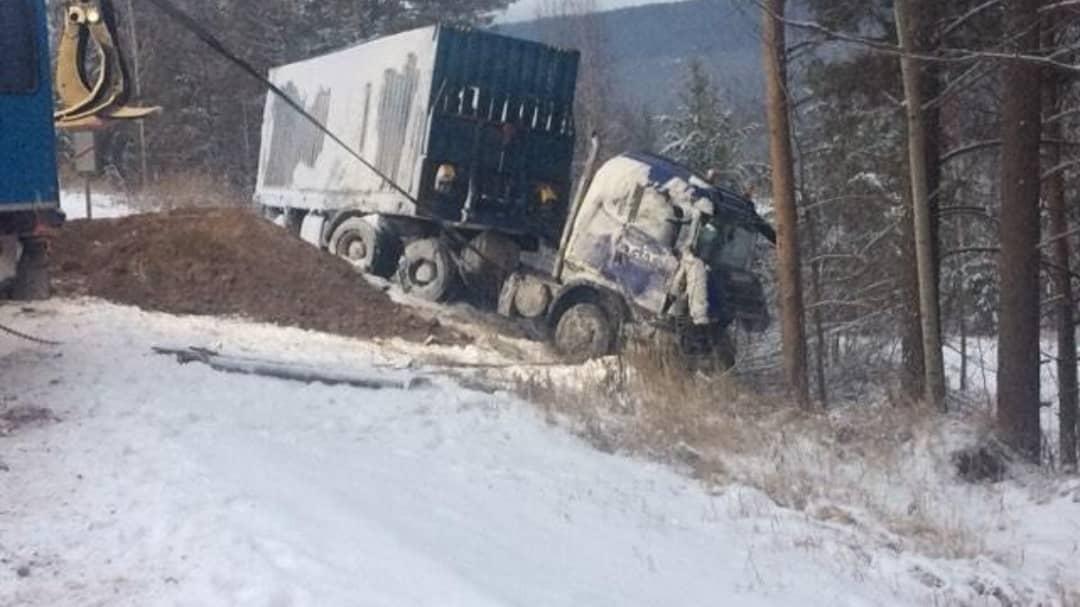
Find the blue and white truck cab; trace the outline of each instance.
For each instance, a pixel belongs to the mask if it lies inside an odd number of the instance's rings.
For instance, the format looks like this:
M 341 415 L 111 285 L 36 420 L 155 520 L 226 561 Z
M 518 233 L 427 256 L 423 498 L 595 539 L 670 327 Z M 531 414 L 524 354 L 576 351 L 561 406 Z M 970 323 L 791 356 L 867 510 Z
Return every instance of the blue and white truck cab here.
M 579 204 L 572 211 L 555 269 L 515 273 L 505 284 L 500 301 L 501 313 L 547 320 L 556 349 L 568 357 L 583 359 L 610 353 L 617 348 L 621 329 L 635 324 L 675 332 L 683 348 L 695 354 L 714 353 L 728 359 L 734 355 L 726 332 L 735 322 L 754 332 L 768 327 L 769 319 L 763 286 L 751 267 L 761 238 L 775 242 L 775 231 L 757 213 L 752 202 L 730 190 L 706 182 L 686 168 L 662 157 L 631 152 L 608 161 L 597 170 Z

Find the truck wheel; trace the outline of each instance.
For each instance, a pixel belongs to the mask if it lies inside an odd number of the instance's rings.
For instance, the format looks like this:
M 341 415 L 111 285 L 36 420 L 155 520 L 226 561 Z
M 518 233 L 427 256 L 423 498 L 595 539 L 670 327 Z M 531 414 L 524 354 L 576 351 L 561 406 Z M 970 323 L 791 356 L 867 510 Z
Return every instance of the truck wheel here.
M 554 334 L 554 347 L 559 354 L 573 362 L 584 362 L 588 360 L 605 356 L 612 352 L 616 336 L 615 327 L 602 307 L 594 303 L 582 302 L 570 306 L 561 314 L 556 324 Z
M 716 326 L 698 326 L 686 324 L 676 328 L 681 352 L 690 369 L 711 372 L 726 372 L 736 365 L 736 348 L 727 329 Z
M 406 247 L 398 268 L 399 280 L 405 292 L 433 302 L 442 302 L 449 298 L 457 282 L 457 271 L 450 252 L 439 239 L 429 238 L 412 242 Z
M 32 301 L 48 299 L 50 293 L 49 274 L 48 269 L 47 246 L 46 241 L 39 239 L 28 239 L 23 241 L 23 251 L 18 263 L 17 273 L 11 287 L 11 295 L 12 299 L 24 301 Z
M 329 250 L 348 261 L 359 271 L 381 276 L 385 278 L 391 276 L 394 270 L 391 238 L 360 217 L 353 217 L 346 220 L 335 229 L 329 241 Z
M 718 330 L 713 334 L 712 343 L 712 355 L 716 368 L 721 371 L 727 371 L 733 368 L 736 364 L 737 349 L 731 336 L 727 330 Z
M 282 214 L 282 209 L 265 205 L 260 205 L 259 211 L 263 218 L 272 223 L 276 222 Z
M 508 237 L 489 230 L 476 236 L 461 250 L 460 259 L 461 272 L 473 299 L 483 307 L 496 307 L 502 287 L 511 272 L 516 269 L 521 252 L 521 245 Z

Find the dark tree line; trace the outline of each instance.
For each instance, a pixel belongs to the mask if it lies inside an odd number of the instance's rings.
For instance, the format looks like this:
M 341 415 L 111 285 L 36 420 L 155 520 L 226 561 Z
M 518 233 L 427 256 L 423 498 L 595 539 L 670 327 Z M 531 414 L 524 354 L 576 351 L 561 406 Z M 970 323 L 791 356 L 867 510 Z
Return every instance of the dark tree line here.
M 963 392 L 943 399 L 942 358 L 959 359 L 952 388 L 966 389 L 972 373 L 967 356 L 972 336 L 996 339 L 998 381 L 994 406 L 999 437 L 1031 460 L 1046 456 L 1045 446 L 1055 443 L 1061 463 L 1072 468 L 1076 461 L 1076 360 L 1073 252 L 1077 214 L 1075 177 L 1080 136 L 1080 98 L 1077 90 L 1080 5 L 1040 0 L 878 1 L 808 0 L 809 19 L 782 18 L 783 1 L 761 2 L 766 29 L 777 22 L 808 37 L 792 49 L 787 81 L 799 171 L 799 215 L 789 227 L 808 235 L 797 253 L 810 267 L 804 278 L 818 286 L 807 305 L 825 329 L 813 333 L 809 348 L 821 382 L 841 383 L 845 370 L 835 350 L 858 348 L 862 363 L 881 353 L 882 369 L 898 358 L 902 363 L 897 383 L 908 399 L 962 404 Z M 1040 430 L 1040 370 L 1054 365 L 1059 385 L 1060 436 L 1047 443 Z M 1057 348 L 1045 348 L 1040 332 L 1056 328 Z

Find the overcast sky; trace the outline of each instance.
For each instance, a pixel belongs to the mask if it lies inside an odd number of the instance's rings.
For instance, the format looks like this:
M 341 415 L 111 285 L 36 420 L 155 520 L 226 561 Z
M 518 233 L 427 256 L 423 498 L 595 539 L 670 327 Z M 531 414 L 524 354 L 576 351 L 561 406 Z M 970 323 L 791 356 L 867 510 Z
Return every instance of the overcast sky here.
M 543 0 L 518 0 L 509 7 L 504 15 L 497 20 L 502 21 L 516 21 L 532 19 L 536 17 L 537 8 L 543 3 Z M 670 2 L 675 0 L 597 0 L 599 10 L 609 10 L 623 7 L 647 4 L 651 4 L 666 1 Z

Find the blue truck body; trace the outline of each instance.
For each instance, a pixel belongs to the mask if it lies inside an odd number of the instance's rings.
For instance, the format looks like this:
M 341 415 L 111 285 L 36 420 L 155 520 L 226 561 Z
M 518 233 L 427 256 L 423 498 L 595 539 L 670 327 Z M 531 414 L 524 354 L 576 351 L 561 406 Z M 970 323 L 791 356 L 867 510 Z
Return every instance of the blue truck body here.
M 0 214 L 58 209 L 59 195 L 53 115 L 54 102 L 51 81 L 46 8 L 42 0 L 3 0 L 0 4 Z M 10 233 L 16 224 L 21 227 L 25 221 L 4 222 L 12 226 L 4 230 Z

